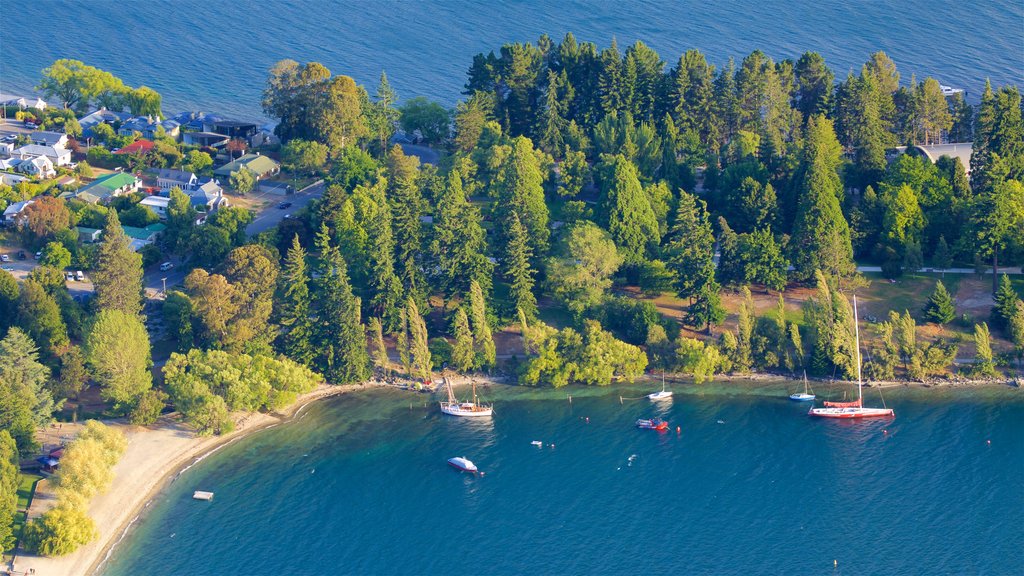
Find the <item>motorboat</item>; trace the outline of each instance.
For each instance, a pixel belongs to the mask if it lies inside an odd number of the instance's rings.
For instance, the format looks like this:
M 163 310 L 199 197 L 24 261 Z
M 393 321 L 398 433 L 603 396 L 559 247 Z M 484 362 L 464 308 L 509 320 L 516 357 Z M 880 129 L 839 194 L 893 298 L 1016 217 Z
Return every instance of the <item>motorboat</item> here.
M 477 473 L 479 468 L 471 461 L 464 457 L 454 457 L 447 460 L 449 465 L 461 471 L 473 473 Z
M 636 422 L 636 427 L 642 429 L 649 429 L 661 431 L 667 430 L 669 426 L 669 423 L 659 418 L 654 418 L 652 419 L 638 419 Z

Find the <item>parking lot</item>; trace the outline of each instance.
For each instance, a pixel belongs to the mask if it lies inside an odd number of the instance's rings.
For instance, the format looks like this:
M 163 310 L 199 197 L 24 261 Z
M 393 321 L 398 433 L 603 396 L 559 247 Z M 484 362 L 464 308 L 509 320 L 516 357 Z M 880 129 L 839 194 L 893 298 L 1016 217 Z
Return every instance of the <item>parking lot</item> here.
M 12 248 L 8 246 L 0 246 L 0 261 L 3 256 L 8 256 L 8 261 L 1 261 L 0 268 L 12 274 L 19 282 L 24 280 L 39 264 L 26 250 L 26 259 L 22 260 L 17 257 L 21 248 Z M 74 279 L 66 280 L 66 284 L 72 297 L 86 297 L 93 292 L 94 287 L 87 274 L 83 280 Z

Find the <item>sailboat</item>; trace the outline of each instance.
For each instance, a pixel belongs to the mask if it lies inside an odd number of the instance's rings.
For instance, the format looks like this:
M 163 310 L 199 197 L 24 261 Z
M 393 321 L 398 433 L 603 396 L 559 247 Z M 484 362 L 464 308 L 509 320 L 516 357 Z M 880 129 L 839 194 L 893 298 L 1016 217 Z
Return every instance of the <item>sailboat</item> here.
M 662 391 L 649 394 L 647 396 L 650 400 L 655 401 L 659 401 L 671 399 L 672 395 L 672 391 L 667 391 L 665 387 L 665 375 L 663 371 L 662 385 Z
M 789 398 L 794 401 L 802 402 L 807 401 L 812 401 L 817 397 L 809 392 L 808 382 L 805 371 L 803 377 L 804 388 L 805 388 L 803 393 L 796 393 L 789 395 Z
M 808 413 L 810 416 L 832 418 L 848 419 L 874 417 L 894 417 L 894 410 L 886 408 L 863 408 L 861 364 L 861 358 L 859 340 L 859 327 L 856 295 L 853 295 L 853 304 L 855 320 L 856 357 L 857 367 L 858 397 L 856 401 L 846 402 L 824 402 L 824 408 L 811 408 Z
M 447 389 L 448 397 L 447 401 L 440 401 L 440 408 L 443 413 L 455 416 L 473 417 L 492 416 L 493 412 L 493 405 L 480 404 L 477 400 L 475 380 L 472 381 L 472 402 L 459 402 L 455 396 L 449 379 L 445 376 L 445 382 Z

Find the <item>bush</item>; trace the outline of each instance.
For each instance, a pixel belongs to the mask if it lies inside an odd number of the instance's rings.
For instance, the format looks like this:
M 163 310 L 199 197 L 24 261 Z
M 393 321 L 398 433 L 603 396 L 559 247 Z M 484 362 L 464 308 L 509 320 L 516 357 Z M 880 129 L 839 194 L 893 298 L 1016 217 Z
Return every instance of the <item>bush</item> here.
M 451 364 L 453 347 L 445 338 L 437 337 L 428 340 L 428 348 L 431 356 L 432 369 L 439 370 L 443 367 Z
M 60 556 L 68 554 L 98 537 L 98 532 L 92 519 L 80 508 L 60 504 L 24 526 L 23 541 L 26 549 L 37 554 L 45 556 Z
M 168 398 L 167 394 L 159 390 L 155 390 L 151 389 L 141 396 L 139 401 L 129 414 L 129 422 L 135 425 L 147 426 L 156 422 L 166 404 Z
M 600 312 L 601 324 L 621 339 L 632 344 L 640 345 L 646 343 L 652 326 L 661 326 L 668 332 L 673 329 L 672 323 L 661 315 L 653 303 L 635 300 L 627 297 L 613 297 L 607 299 Z

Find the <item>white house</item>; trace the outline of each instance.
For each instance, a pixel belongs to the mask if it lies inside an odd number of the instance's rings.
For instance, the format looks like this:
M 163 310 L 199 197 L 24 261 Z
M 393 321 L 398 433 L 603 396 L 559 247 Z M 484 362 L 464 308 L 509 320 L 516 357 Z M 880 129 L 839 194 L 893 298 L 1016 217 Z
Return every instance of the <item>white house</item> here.
M 3 223 L 8 226 L 13 225 L 23 225 L 26 216 L 24 212 L 26 207 L 35 202 L 32 200 L 26 200 L 28 201 L 17 202 L 8 206 L 3 213 Z
M 166 219 L 167 215 L 167 211 L 170 199 L 166 197 L 156 196 L 148 196 L 140 201 L 139 204 L 150 209 L 158 215 L 162 219 Z
M 68 141 L 68 136 L 64 133 L 48 131 L 36 131 L 29 134 L 32 143 L 37 145 L 66 148 Z
M 171 169 L 160 169 L 157 173 L 157 178 L 158 186 L 162 192 L 169 194 L 170 190 L 175 187 L 180 189 L 185 192 L 189 192 L 198 186 L 198 178 L 193 172 Z
M 53 164 L 49 158 L 45 156 L 38 156 L 30 158 L 22 159 L 17 168 L 20 172 L 25 173 L 38 178 L 49 178 L 55 176 L 56 172 Z
M 71 152 L 61 146 L 50 146 L 34 144 L 29 144 L 14 150 L 12 156 L 22 159 L 30 159 L 36 157 L 45 157 L 49 159 L 54 166 L 64 166 L 71 163 Z
M 27 181 L 29 179 L 25 175 L 13 174 L 6 172 L 0 172 L 0 184 L 7 185 L 13 187 L 21 182 Z M 4 161 L 0 161 L 0 165 L 1 167 Z
M 10 142 L 0 142 L 0 157 L 12 157 L 14 149 L 14 144 Z

